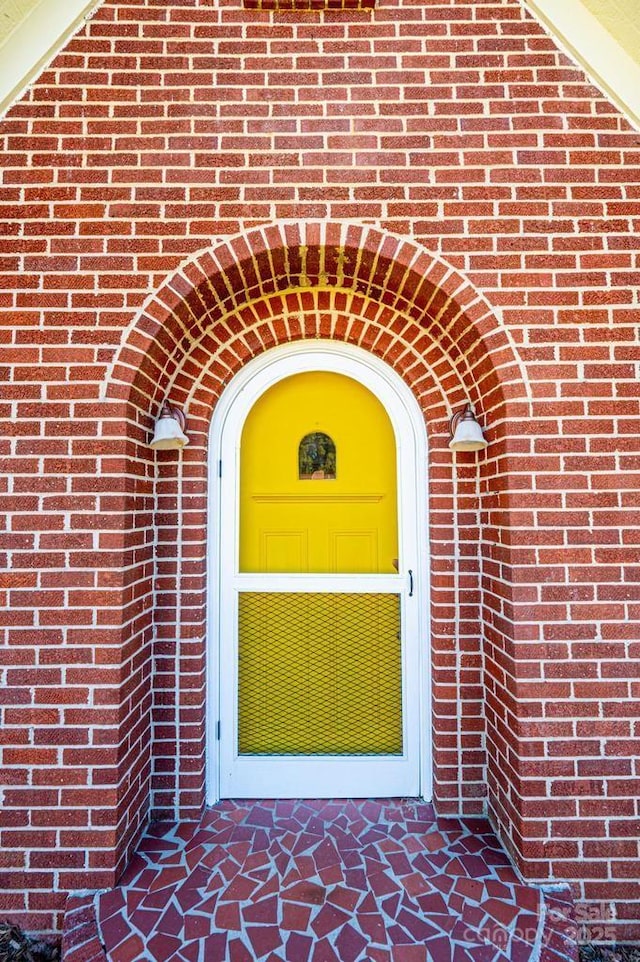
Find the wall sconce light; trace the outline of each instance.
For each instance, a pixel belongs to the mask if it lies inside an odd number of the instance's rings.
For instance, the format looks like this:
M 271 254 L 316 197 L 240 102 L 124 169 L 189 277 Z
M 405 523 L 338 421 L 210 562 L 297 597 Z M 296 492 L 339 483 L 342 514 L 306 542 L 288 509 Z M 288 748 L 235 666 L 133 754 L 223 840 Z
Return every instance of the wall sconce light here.
M 482 429 L 475 417 L 473 406 L 468 402 L 464 409 L 454 414 L 450 421 L 451 440 L 448 445 L 452 451 L 476 451 L 485 449 L 488 444 L 483 435 Z
M 185 415 L 180 409 L 173 407 L 165 400 L 155 425 L 154 436 L 149 445 L 155 450 L 181 450 L 190 442 L 185 432 L 186 422 Z

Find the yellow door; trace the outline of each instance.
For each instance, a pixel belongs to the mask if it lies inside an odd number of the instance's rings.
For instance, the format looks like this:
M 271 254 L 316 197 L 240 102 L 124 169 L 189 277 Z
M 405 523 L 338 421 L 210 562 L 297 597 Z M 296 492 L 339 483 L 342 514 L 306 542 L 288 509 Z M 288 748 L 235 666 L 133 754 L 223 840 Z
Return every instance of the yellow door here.
M 245 423 L 241 443 L 240 508 L 240 570 L 245 572 L 294 573 L 395 573 L 398 553 L 395 437 L 387 413 L 375 396 L 360 383 L 343 375 L 326 372 L 309 372 L 286 378 L 267 391 L 253 407 Z
M 211 729 L 219 734 L 219 797 L 352 797 L 418 794 L 420 772 L 419 613 L 413 577 L 419 556 L 416 496 L 422 419 L 405 387 L 385 365 L 354 347 L 317 344 L 285 346 L 256 359 L 229 387 L 214 420 L 212 455 L 220 458 L 214 488 L 220 544 L 218 627 L 220 638 L 219 715 L 211 717 Z
M 251 410 L 242 433 L 240 452 L 240 572 L 274 574 L 396 574 L 398 550 L 395 437 L 388 415 L 376 397 L 358 381 L 331 372 L 309 372 L 285 378 L 263 394 Z M 239 676 L 238 749 L 243 755 L 396 754 L 402 753 L 402 701 L 399 597 L 392 593 L 327 592 L 245 592 L 239 598 Z

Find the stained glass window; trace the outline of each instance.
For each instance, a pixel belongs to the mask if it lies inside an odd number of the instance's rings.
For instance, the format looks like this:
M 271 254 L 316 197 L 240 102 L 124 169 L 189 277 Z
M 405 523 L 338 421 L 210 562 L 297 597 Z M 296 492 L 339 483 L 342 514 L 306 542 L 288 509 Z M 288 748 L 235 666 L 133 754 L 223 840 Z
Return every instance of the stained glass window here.
M 300 442 L 298 456 L 299 480 L 331 480 L 336 478 L 336 448 L 332 439 L 326 434 L 319 432 L 307 434 Z

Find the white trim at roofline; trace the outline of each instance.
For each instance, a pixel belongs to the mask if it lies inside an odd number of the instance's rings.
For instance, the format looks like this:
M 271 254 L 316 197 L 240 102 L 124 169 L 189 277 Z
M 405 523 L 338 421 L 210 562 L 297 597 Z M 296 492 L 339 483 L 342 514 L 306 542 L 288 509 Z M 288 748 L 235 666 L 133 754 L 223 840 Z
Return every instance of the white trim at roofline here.
M 524 6 L 545 26 L 560 45 L 586 71 L 590 78 L 636 127 L 640 128 L 640 66 L 584 5 L 580 0 L 522 0 Z
M 28 86 L 64 46 L 85 20 L 103 0 L 46 0 L 37 5 L 6 39 L 0 48 L 0 117 L 4 114 L 14 102 L 20 98 Z

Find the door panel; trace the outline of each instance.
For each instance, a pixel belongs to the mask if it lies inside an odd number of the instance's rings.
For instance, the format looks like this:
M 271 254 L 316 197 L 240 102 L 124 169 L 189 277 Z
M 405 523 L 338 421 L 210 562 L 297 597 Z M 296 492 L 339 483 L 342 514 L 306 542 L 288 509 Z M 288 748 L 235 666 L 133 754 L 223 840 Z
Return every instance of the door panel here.
M 329 566 L 332 573 L 358 570 L 362 573 L 374 573 L 379 571 L 378 531 L 374 529 L 357 531 L 333 530 L 329 532 Z
M 296 531 L 274 531 L 263 528 L 259 531 L 260 545 L 260 571 L 272 573 L 291 570 L 308 571 L 308 530 Z
M 240 571 L 365 573 L 394 571 L 393 560 L 398 555 L 397 518 L 396 457 L 394 431 L 383 406 L 369 390 L 351 378 L 329 372 L 310 372 L 285 378 L 267 391 L 254 405 L 245 423 L 241 441 L 240 520 Z M 303 440 L 314 432 L 323 433 L 336 444 L 335 477 L 321 479 L 302 474 L 298 451 Z M 260 549 L 264 537 L 277 531 L 280 541 L 279 549 L 264 553 Z M 306 537 L 308 553 L 301 551 L 298 544 Z M 286 532 L 292 532 L 287 543 Z

